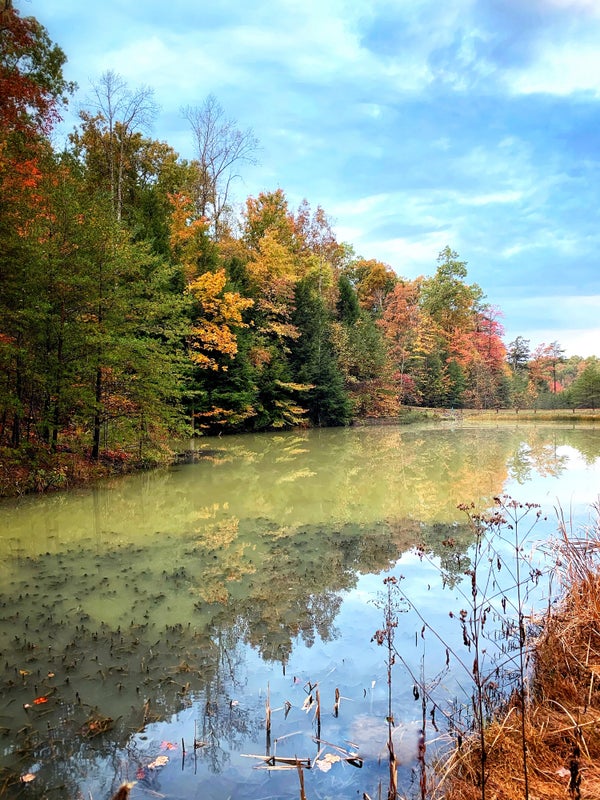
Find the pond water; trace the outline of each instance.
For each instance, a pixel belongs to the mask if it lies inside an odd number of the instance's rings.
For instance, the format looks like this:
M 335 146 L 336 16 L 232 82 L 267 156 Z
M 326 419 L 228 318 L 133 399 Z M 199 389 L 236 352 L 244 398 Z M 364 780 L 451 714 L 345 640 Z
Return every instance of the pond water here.
M 543 514 L 529 535 L 530 542 L 546 540 L 556 533 L 559 505 L 575 527 L 588 523 L 600 489 L 600 428 L 589 426 L 490 426 L 443 423 L 425 426 L 351 428 L 239 436 L 198 441 L 198 463 L 122 478 L 94 488 L 0 504 L 0 795 L 8 797 L 109 799 L 123 781 L 135 781 L 130 798 L 298 798 L 303 784 L 306 798 L 385 797 L 389 771 L 386 755 L 388 701 L 386 651 L 372 639 L 384 621 L 384 577 L 403 575 L 402 589 L 441 637 L 425 634 L 416 614 L 400 614 L 394 642 L 406 663 L 393 666 L 392 702 L 401 791 L 408 795 L 418 786 L 416 754 L 423 707 L 415 699 L 414 675 L 432 681 L 445 664 L 447 643 L 455 634 L 448 611 L 461 609 L 460 585 L 473 535 L 459 503 L 474 503 L 476 510 L 489 510 L 502 492 L 522 502 L 541 503 Z M 450 667 L 438 688 L 451 706 L 462 679 Z M 305 760 L 301 769 L 280 760 L 269 770 L 263 756 Z M 428 752 L 445 727 L 426 727 Z

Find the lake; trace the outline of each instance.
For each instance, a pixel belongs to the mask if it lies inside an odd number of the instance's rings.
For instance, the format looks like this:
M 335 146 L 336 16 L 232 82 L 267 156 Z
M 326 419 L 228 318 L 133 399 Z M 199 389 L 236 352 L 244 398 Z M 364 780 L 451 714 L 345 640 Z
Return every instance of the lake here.
M 473 504 L 476 512 L 492 508 L 498 494 L 541 505 L 542 514 L 530 531 L 529 518 L 523 526 L 527 549 L 556 535 L 558 507 L 576 528 L 589 522 L 600 490 L 600 427 L 490 424 L 449 423 L 314 430 L 201 439 L 196 444 L 198 462 L 117 479 L 96 487 L 0 504 L 0 796 L 109 799 L 123 781 L 134 781 L 131 798 L 298 798 L 303 790 L 307 798 L 384 797 L 388 778 L 386 751 L 388 700 L 386 650 L 372 639 L 385 622 L 385 576 L 402 576 L 402 590 L 440 636 L 424 635 L 420 618 L 400 607 L 394 643 L 405 662 L 394 665 L 392 699 L 401 792 L 418 789 L 417 746 L 423 711 L 414 675 L 432 684 L 449 709 L 465 680 L 445 668 L 447 646 L 458 633 L 448 613 L 462 608 L 461 584 L 474 534 L 458 504 Z M 428 754 L 445 731 L 440 718 L 426 728 Z M 535 602 L 547 602 L 547 583 L 541 582 Z M 304 759 L 300 769 L 284 760 Z

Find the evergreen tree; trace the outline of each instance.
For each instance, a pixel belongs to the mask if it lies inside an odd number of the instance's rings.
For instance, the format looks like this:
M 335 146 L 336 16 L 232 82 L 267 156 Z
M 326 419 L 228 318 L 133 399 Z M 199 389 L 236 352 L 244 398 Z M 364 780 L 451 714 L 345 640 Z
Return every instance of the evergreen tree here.
M 447 403 L 453 408 L 462 408 L 464 400 L 464 393 L 467 386 L 467 382 L 466 377 L 462 368 L 455 360 L 450 360 L 447 367 L 448 381 L 448 386 Z
M 571 394 L 572 402 L 575 407 L 588 408 L 596 409 L 600 408 L 600 365 L 596 359 L 589 359 L 587 365 L 571 387 Z
M 515 372 L 526 369 L 530 356 L 530 341 L 521 336 L 517 336 L 513 341 L 509 343 L 507 351 L 507 361 L 514 373 Z
M 442 356 L 438 350 L 429 352 L 424 358 L 420 369 L 416 372 L 415 381 L 418 393 L 421 399 L 421 404 L 427 407 L 445 407 L 448 401 L 447 376 Z
M 341 322 L 347 325 L 352 325 L 357 321 L 360 315 L 360 307 L 357 295 L 355 290 L 346 274 L 342 273 L 339 278 L 338 283 L 338 287 L 339 295 L 336 307 L 338 318 Z
M 292 344 L 290 358 L 292 369 L 297 381 L 311 386 L 306 395 L 306 400 L 310 421 L 317 426 L 346 425 L 351 415 L 350 405 L 331 340 L 330 322 L 324 302 L 312 285 L 311 277 L 298 281 L 295 292 L 295 309 L 291 319 L 301 335 Z

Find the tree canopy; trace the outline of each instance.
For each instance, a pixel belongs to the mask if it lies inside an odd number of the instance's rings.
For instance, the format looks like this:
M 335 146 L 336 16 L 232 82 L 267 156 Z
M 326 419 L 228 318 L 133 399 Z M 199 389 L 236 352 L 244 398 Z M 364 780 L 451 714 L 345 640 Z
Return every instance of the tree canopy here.
M 439 254 L 432 275 L 408 279 L 395 267 L 355 253 L 350 243 L 339 242 L 325 210 L 304 200 L 295 211 L 281 187 L 249 197 L 237 209 L 231 193 L 242 168 L 255 160 L 259 144 L 250 130 L 242 130 L 211 95 L 199 106 L 185 108 L 196 157 L 186 162 L 166 143 L 149 138 L 149 124 L 157 111 L 151 87 L 130 88 L 118 74 L 108 70 L 93 85 L 92 96 L 64 153 L 54 152 L 49 135 L 75 87 L 63 78 L 65 55 L 33 17 L 23 17 L 6 2 L 0 16 L 0 362 L 0 445 L 79 449 L 98 459 L 108 452 L 135 452 L 139 458 L 183 432 L 260 430 L 297 425 L 346 425 L 356 417 L 397 415 L 402 406 L 487 407 L 541 405 L 559 401 L 597 407 L 598 364 L 592 360 L 566 359 L 558 341 L 531 348 L 522 336 L 504 347 L 500 310 L 486 302 L 482 288 L 468 281 L 467 263 L 448 245 Z

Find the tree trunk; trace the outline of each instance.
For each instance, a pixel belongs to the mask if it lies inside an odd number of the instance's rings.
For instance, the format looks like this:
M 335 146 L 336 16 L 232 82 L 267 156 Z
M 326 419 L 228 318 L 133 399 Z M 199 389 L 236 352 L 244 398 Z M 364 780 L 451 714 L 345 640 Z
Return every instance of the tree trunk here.
M 98 460 L 99 458 L 101 431 L 101 409 L 102 387 L 102 369 L 98 365 L 96 375 L 95 400 L 95 409 L 93 425 L 93 440 L 91 456 L 93 460 Z

